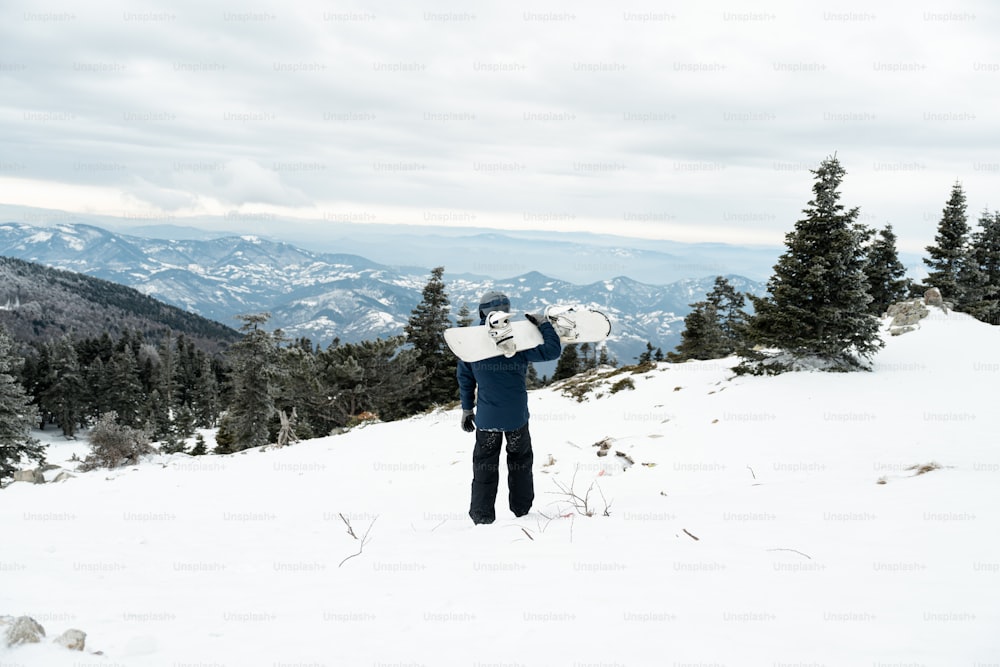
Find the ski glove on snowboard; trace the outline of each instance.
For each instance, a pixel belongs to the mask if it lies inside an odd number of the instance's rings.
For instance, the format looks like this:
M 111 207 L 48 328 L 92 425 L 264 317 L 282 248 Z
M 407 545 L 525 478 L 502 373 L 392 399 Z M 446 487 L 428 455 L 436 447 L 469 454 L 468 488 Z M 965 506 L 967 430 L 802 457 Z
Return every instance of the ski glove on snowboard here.
M 463 410 L 461 421 L 461 425 L 464 432 L 472 432 L 476 430 L 475 426 L 474 411 L 472 410 Z
M 546 316 L 545 312 L 540 312 L 536 313 L 526 313 L 525 318 L 530 322 L 536 326 L 538 326 L 542 323 L 548 320 Z

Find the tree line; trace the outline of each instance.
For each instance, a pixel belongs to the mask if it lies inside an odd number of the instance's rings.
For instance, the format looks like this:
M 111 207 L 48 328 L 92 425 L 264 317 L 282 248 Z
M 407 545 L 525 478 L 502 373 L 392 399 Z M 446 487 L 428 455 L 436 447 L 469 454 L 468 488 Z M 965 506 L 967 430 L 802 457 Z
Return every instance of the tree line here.
M 0 482 L 11 476 L 20 461 L 43 461 L 44 451 L 30 435 L 32 428 L 58 428 L 65 437 L 74 437 L 82 429 L 96 426 L 118 444 L 123 436 L 138 447 L 149 441 L 159 441 L 164 452 L 186 451 L 186 442 L 200 428 L 218 427 L 215 453 L 229 453 L 266 444 L 325 435 L 370 419 L 396 420 L 457 399 L 456 361 L 443 342 L 443 330 L 451 325 L 449 301 L 444 291 L 443 267 L 435 268 L 403 335 L 351 344 L 335 340 L 323 350 L 306 338 L 290 339 L 281 331 L 266 331 L 267 312 L 240 316 L 242 337 L 223 353 L 207 354 L 186 337 L 168 335 L 154 345 L 137 332 L 128 330 L 115 341 L 107 332 L 96 338 L 66 336 L 16 347 L 10 335 L 0 326 Z M 203 445 L 188 453 L 207 453 Z
M 815 357 L 837 370 L 859 369 L 882 346 L 877 320 L 891 304 L 910 297 L 922 296 L 927 289 L 935 286 L 955 309 L 992 324 L 1000 324 L 1000 212 L 982 211 L 975 232 L 969 227 L 965 194 L 960 183 L 956 183 L 943 210 L 933 245 L 926 246 L 928 275 L 922 284 L 909 280 L 896 248 L 897 238 L 890 224 L 877 231 L 858 222 L 859 207 L 847 209 L 840 201 L 840 186 L 846 172 L 835 155 L 824 160 L 814 173 L 813 196 L 793 230 L 786 235 L 786 249 L 776 263 L 764 297 L 738 293 L 720 276 L 706 299 L 692 304 L 677 350 L 666 355 L 669 361 L 722 358 L 736 353 L 743 358 L 737 372 L 779 372 L 789 368 L 796 358 Z M 754 309 L 751 315 L 745 311 L 747 298 Z

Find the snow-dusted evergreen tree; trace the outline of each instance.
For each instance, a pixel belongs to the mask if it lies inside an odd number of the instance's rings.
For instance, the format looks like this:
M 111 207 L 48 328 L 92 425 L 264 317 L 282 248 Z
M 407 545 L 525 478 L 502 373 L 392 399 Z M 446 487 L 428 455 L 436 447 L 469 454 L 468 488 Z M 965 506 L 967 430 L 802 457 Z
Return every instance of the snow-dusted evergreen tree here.
M 706 301 L 715 308 L 717 320 L 727 344 L 725 354 L 720 356 L 727 356 L 741 346 L 742 341 L 746 334 L 748 315 L 744 310 L 746 303 L 745 295 L 737 291 L 724 276 L 717 276 L 712 290 L 706 295 Z
M 277 411 L 289 415 L 294 411 L 297 416 L 295 430 L 298 437 L 302 439 L 312 438 L 317 433 L 325 435 L 331 429 L 323 424 L 323 410 L 326 400 L 320 384 L 315 354 L 310 341 L 300 340 L 294 344 L 282 349 L 279 358 L 283 371 L 279 376 L 275 404 Z M 276 417 L 271 424 L 272 433 L 276 436 L 281 424 L 280 419 Z
M 64 436 L 70 437 L 74 436 L 83 418 L 85 393 L 83 385 L 84 380 L 75 348 L 68 334 L 45 345 L 48 349 L 49 376 L 46 380 L 46 389 L 39 397 L 40 405 L 60 428 Z
M 905 277 L 906 269 L 899 259 L 896 244 L 897 238 L 893 231 L 892 226 L 887 224 L 870 243 L 867 249 L 867 257 L 865 272 L 872 301 L 869 305 L 869 313 L 880 317 L 890 305 L 906 298 L 910 291 L 910 280 Z
M 230 378 L 231 388 L 230 403 L 228 409 L 230 435 L 232 439 L 231 452 L 269 444 L 268 425 L 275 411 L 274 394 L 276 376 L 278 372 L 278 348 L 275 338 L 261 327 L 269 320 L 269 312 L 238 316 L 244 323 L 240 328 L 245 337 L 230 347 L 231 374 Z
M 966 299 L 962 309 L 982 321 L 1000 326 L 1000 212 L 991 212 L 984 210 L 980 216 L 977 229 L 972 235 L 969 264 L 975 268 L 972 274 L 974 285 L 967 285 Z M 968 276 L 968 270 L 962 277 Z
M 456 379 L 457 360 L 447 347 L 443 335 L 445 330 L 452 326 L 450 318 L 450 303 L 446 293 L 443 279 L 444 267 L 437 267 L 432 270 L 430 279 L 422 291 L 422 300 L 413 311 L 404 329 L 408 342 L 417 353 L 417 361 L 425 370 L 424 380 L 410 401 L 411 408 L 415 413 L 436 404 L 443 404 L 457 399 L 458 391 Z
M 961 183 L 955 182 L 938 226 L 933 245 L 925 247 L 929 256 L 922 259 L 929 269 L 928 275 L 924 283 L 923 290 L 936 286 L 941 292 L 944 299 L 960 306 L 965 299 L 962 278 L 969 280 L 968 276 L 961 276 L 963 268 L 968 261 L 968 246 L 970 229 L 967 219 L 967 201 Z
M 30 462 L 42 462 L 44 458 L 44 448 L 31 435 L 31 431 L 37 419 L 36 411 L 24 389 L 14 375 L 23 360 L 14 353 L 13 341 L 4 329 L 0 326 L 0 483 L 11 477 L 20 465 Z
M 317 359 L 323 396 L 328 397 L 325 408 L 329 425 L 326 431 L 336 426 L 344 426 L 362 412 L 373 412 L 386 421 L 413 414 L 407 410 L 407 400 L 417 392 L 422 381 L 424 370 L 418 363 L 416 350 L 404 348 L 405 339 L 401 336 L 384 339 L 377 339 L 348 344 L 333 344 L 319 354 Z
M 529 389 L 533 389 L 542 386 L 542 382 L 538 375 L 537 370 L 533 364 L 529 362 L 526 377 L 526 387 Z
M 556 381 L 572 377 L 581 371 L 581 362 L 576 344 L 571 343 L 563 345 L 562 351 L 553 374 L 552 380 Z
M 220 400 L 218 383 L 211 357 L 204 355 L 202 359 L 200 368 L 192 395 L 193 405 L 197 427 L 210 428 L 215 426 L 220 412 Z
M 644 364 L 650 364 L 653 360 L 653 356 L 656 349 L 649 340 L 647 341 L 645 350 L 637 356 L 637 363 L 641 365 Z
M 676 351 L 668 353 L 667 359 L 672 362 L 680 362 L 693 359 L 702 360 L 722 358 L 730 354 L 733 349 L 722 327 L 716 306 L 706 301 L 691 303 L 692 310 L 684 319 L 685 327 L 681 334 L 681 341 L 676 347 Z
M 131 348 L 126 346 L 115 350 L 106 368 L 108 380 L 108 392 L 106 397 L 107 411 L 116 413 L 120 424 L 132 427 L 138 427 L 140 423 L 140 416 L 143 406 L 145 393 L 140 378 L 136 358 Z
M 468 305 L 463 303 L 458 312 L 456 322 L 457 326 L 462 327 L 471 326 L 474 321 Z
M 797 357 L 817 357 L 832 363 L 833 367 L 843 369 L 859 367 L 859 357 L 868 358 L 883 345 L 878 333 L 879 322 L 868 313 L 870 297 L 864 271 L 865 257 L 862 241 L 865 236 L 857 226 L 858 208 L 845 209 L 841 203 L 839 190 L 845 171 L 836 156 L 826 158 L 814 171 L 813 198 L 804 210 L 805 217 L 796 222 L 794 230 L 786 235 L 786 252 L 780 257 L 768 282 L 768 295 L 762 298 L 749 295 L 756 311 L 750 321 L 749 334 L 751 342 L 786 351 Z

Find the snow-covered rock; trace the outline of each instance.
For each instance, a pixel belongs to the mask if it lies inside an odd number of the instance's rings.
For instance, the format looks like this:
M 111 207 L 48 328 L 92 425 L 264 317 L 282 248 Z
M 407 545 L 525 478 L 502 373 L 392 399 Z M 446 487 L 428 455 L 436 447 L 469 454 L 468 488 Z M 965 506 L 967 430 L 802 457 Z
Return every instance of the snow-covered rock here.
M 35 470 L 18 470 L 13 473 L 13 482 L 25 482 L 37 484 L 45 483 L 44 475 L 37 469 Z
M 57 644 L 70 650 L 79 651 L 83 651 L 85 647 L 86 633 L 78 629 L 68 629 L 53 641 Z
M 45 636 L 45 631 L 42 625 L 32 618 L 28 616 L 21 616 L 13 619 L 7 626 L 5 634 L 5 643 L 7 647 L 12 647 L 32 643 L 39 643 Z
M 927 316 L 929 312 L 923 299 L 914 299 L 907 301 L 899 302 L 891 305 L 887 310 L 887 316 L 892 318 L 889 327 L 889 331 L 891 335 L 900 335 L 915 330 L 919 321 Z

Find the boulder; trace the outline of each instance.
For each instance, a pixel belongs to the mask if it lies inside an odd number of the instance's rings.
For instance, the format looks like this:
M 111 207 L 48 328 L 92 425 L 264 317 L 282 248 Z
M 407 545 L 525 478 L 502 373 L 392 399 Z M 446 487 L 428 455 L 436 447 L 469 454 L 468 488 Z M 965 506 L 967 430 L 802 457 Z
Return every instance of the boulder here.
M 51 481 L 56 482 L 63 482 L 67 480 L 75 477 L 75 476 L 66 471 L 62 471 Z
M 891 305 L 886 312 L 887 316 L 892 318 L 889 328 L 890 335 L 899 335 L 917 329 L 919 321 L 927 316 L 929 312 L 921 299 L 914 299 L 914 300 L 899 302 Z
M 935 287 L 932 287 L 924 292 L 924 303 L 929 306 L 945 307 L 943 297 L 939 289 Z
M 5 635 L 5 642 L 8 647 L 31 643 L 39 643 L 45 635 L 45 630 L 39 623 L 32 618 L 27 616 L 22 616 L 14 619 L 7 627 Z
M 54 640 L 55 643 L 70 650 L 83 651 L 85 647 L 86 633 L 77 629 L 68 629 L 61 635 Z

